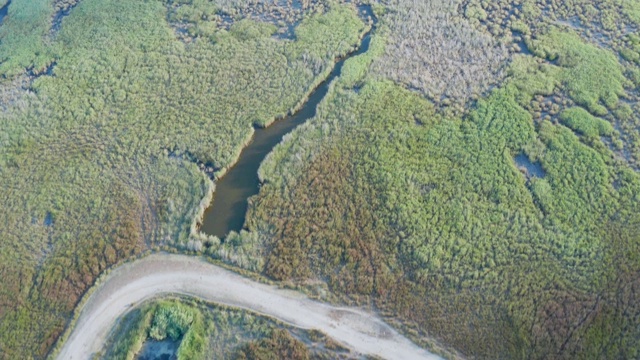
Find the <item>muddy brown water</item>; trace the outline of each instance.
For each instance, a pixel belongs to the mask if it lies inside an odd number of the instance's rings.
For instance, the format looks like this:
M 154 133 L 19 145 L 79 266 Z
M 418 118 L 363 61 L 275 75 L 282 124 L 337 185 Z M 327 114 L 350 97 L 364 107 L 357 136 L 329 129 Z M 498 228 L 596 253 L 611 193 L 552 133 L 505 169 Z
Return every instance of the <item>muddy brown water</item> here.
M 243 149 L 237 162 L 225 175 L 216 182 L 216 188 L 212 203 L 205 212 L 200 230 L 206 234 L 216 236 L 222 240 L 231 231 L 239 232 L 243 228 L 248 207 L 248 198 L 258 194 L 261 185 L 258 176 L 258 169 L 263 160 L 282 139 L 284 135 L 315 116 L 317 106 L 328 92 L 330 83 L 341 74 L 342 66 L 347 59 L 365 53 L 369 47 L 372 33 L 375 28 L 375 18 L 370 6 L 361 6 L 360 11 L 365 17 L 369 17 L 374 20 L 374 26 L 364 37 L 358 49 L 337 62 L 328 78 L 313 91 L 304 105 L 298 112 L 274 122 L 266 128 L 256 128 L 252 141 Z

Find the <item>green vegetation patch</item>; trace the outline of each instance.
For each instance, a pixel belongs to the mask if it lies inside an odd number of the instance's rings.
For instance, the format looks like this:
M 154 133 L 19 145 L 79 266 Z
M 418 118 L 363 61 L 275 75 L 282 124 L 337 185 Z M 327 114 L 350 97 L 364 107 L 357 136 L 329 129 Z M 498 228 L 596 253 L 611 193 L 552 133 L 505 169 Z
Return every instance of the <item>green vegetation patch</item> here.
M 596 115 L 605 115 L 608 109 L 616 108 L 620 96 L 625 96 L 624 86 L 627 81 L 615 55 L 611 52 L 586 43 L 575 33 L 553 29 L 540 39 L 532 41 L 530 45 L 532 51 L 537 55 L 556 62 L 564 69 L 559 77 L 569 92 L 570 97 Z
M 144 306 L 125 317 L 124 326 L 119 327 L 122 332 L 118 334 L 108 350 L 104 358 L 113 359 L 133 359 L 141 349 L 145 341 L 161 341 L 167 339 L 180 343 L 176 355 L 178 359 L 203 359 L 208 346 L 208 339 L 205 335 L 205 318 L 199 308 L 189 304 L 176 301 L 162 301 Z
M 490 33 L 508 46 L 512 54 L 512 64 L 520 58 L 530 58 L 532 52 L 547 59 L 548 63 L 562 66 L 550 66 L 559 74 L 554 78 L 563 85 L 557 88 L 550 98 L 539 97 L 533 107 L 546 103 L 553 107 L 553 111 L 538 109 L 536 116 L 555 121 L 559 112 L 568 107 L 578 105 L 616 125 L 618 132 L 602 145 L 591 141 L 592 145 L 601 148 L 609 147 L 619 159 L 636 169 L 640 168 L 640 133 L 638 129 L 640 118 L 637 114 L 638 94 L 637 89 L 640 82 L 640 40 L 635 31 L 640 23 L 638 1 L 627 0 L 557 1 L 544 2 L 528 0 L 523 1 L 505 0 L 468 0 L 460 9 L 471 24 L 476 28 Z M 475 17 L 478 8 L 486 12 L 486 19 L 481 21 Z M 620 70 L 629 81 L 621 77 Z M 616 100 L 621 97 L 625 98 L 620 103 Z M 623 95 L 620 84 L 625 88 Z
M 608 121 L 594 116 L 584 109 L 580 107 L 574 107 L 563 111 L 560 115 L 560 120 L 570 128 L 590 138 L 595 138 L 599 136 L 608 136 L 614 133 L 613 127 Z
M 149 331 L 149 336 L 156 341 L 161 341 L 169 338 L 175 342 L 179 339 L 188 331 L 194 320 L 194 313 L 179 307 L 163 307 L 161 306 L 155 311 L 151 327 Z
M 511 80 L 511 84 L 517 88 L 517 92 L 514 93 L 520 105 L 525 106 L 530 103 L 535 95 L 540 95 L 547 96 L 552 95 L 554 91 L 560 84 L 558 79 L 562 70 L 552 65 L 539 62 L 537 58 L 526 55 L 515 55 L 509 68 L 508 73 Z

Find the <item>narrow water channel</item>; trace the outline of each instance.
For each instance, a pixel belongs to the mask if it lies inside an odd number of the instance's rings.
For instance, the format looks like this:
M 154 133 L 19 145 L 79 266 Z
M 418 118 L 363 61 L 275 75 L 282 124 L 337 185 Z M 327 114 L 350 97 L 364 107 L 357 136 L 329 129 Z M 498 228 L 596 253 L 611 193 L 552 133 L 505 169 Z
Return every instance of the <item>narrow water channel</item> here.
M 10 5 L 11 1 L 8 1 L 5 5 L 0 8 L 0 24 L 1 26 L 3 22 L 8 13 L 8 9 Z
M 250 144 L 243 149 L 237 162 L 224 176 L 216 182 L 216 188 L 212 203 L 206 211 L 200 231 L 210 235 L 214 235 L 222 239 L 231 231 L 240 231 L 243 227 L 248 206 L 247 199 L 252 196 L 258 194 L 260 186 L 257 172 L 260 165 L 265 158 L 286 134 L 315 115 L 317 106 L 326 95 L 330 84 L 336 77 L 340 76 L 343 64 L 349 58 L 365 53 L 369 47 L 372 33 L 375 28 L 376 19 L 370 6 L 363 6 L 359 8 L 361 14 L 374 20 L 374 26 L 364 37 L 358 49 L 336 63 L 331 73 L 325 81 L 318 86 L 301 109 L 294 114 L 277 121 L 265 128 L 257 128 Z

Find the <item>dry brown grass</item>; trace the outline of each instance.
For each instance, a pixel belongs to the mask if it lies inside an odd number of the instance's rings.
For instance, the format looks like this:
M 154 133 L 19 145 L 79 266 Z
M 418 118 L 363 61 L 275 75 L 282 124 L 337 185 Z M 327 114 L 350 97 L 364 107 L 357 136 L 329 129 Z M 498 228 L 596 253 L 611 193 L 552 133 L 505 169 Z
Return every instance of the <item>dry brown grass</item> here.
M 374 64 L 375 72 L 419 91 L 437 103 L 444 105 L 455 104 L 459 107 L 468 100 L 483 93 L 499 80 L 506 60 L 507 50 L 490 37 L 476 30 L 463 18 L 457 14 L 458 1 L 452 0 L 441 1 L 435 0 L 395 0 L 390 6 L 391 11 L 387 20 L 391 31 L 385 56 Z

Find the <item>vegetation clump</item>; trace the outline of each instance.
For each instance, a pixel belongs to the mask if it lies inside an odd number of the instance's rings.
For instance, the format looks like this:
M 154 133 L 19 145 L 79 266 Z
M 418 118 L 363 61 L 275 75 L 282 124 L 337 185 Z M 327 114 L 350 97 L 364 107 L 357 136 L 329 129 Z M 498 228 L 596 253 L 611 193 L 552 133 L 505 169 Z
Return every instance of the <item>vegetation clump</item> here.
M 40 70 L 45 68 L 53 61 L 55 50 L 47 46 L 46 39 L 50 26 L 50 22 L 54 11 L 50 0 L 13 0 L 9 3 L 8 13 L 3 20 L 0 29 L 0 76 L 14 77 L 22 73 L 25 68 Z
M 559 115 L 562 122 L 572 129 L 588 137 L 593 138 L 600 136 L 610 136 L 614 131 L 613 126 L 605 120 L 595 117 L 585 110 L 579 107 L 571 108 L 564 111 Z
M 182 337 L 187 331 L 194 320 L 194 314 L 178 307 L 161 307 L 155 312 L 151 327 L 149 331 L 149 336 L 156 341 L 161 341 L 167 338 L 176 341 Z
M 544 35 L 539 41 L 532 41 L 531 45 L 532 51 L 537 55 L 552 60 L 557 60 L 557 65 L 563 68 L 560 78 L 566 87 L 570 97 L 579 104 L 584 106 L 591 112 L 597 115 L 605 115 L 608 110 L 616 107 L 620 96 L 625 96 L 624 85 L 627 80 L 623 74 L 623 70 L 614 54 L 610 52 L 585 43 L 576 35 L 570 32 L 564 32 L 557 30 L 553 30 L 548 34 Z

